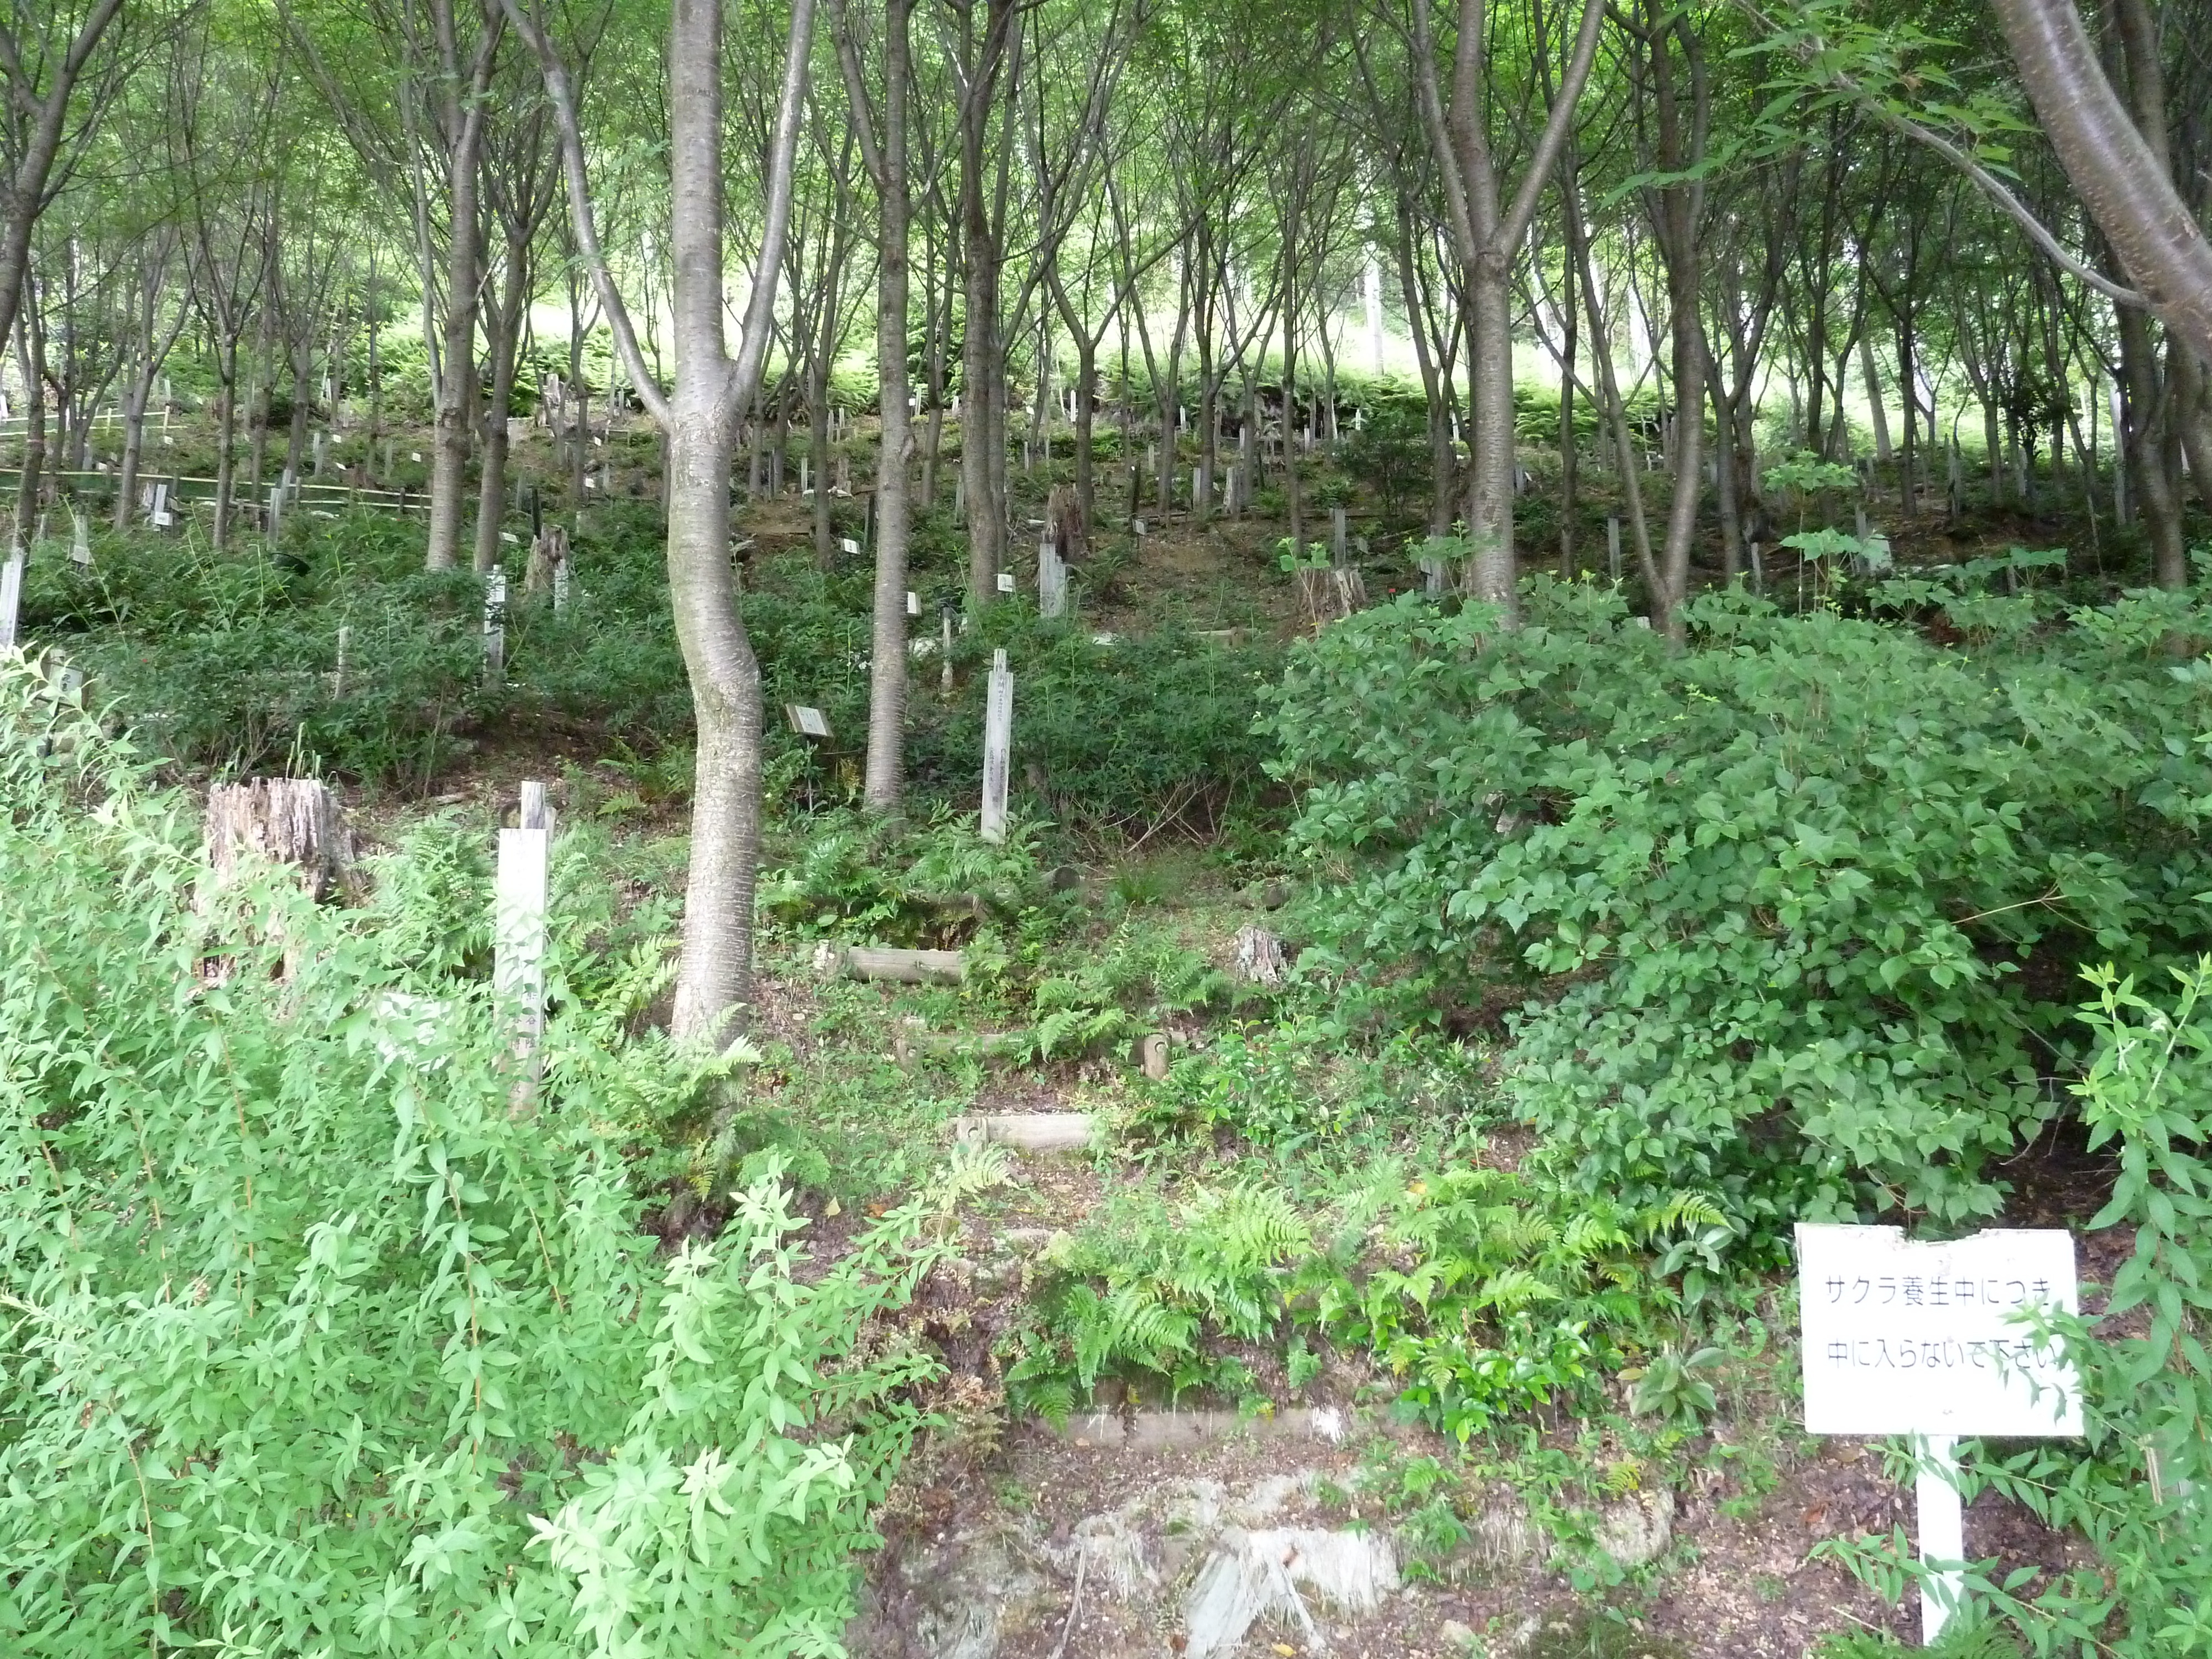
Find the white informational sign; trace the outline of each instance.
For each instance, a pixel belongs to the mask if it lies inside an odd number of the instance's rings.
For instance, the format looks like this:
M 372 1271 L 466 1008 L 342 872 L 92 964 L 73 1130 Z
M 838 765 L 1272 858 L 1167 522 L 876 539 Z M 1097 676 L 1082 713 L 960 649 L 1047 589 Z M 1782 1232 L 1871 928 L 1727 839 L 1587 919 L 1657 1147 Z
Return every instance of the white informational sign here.
M 908 590 L 905 595 L 907 615 L 910 617 L 919 617 L 922 612 L 919 596 L 915 591 Z
M 1796 1229 L 1800 1278 L 1802 1359 L 1806 1427 L 1812 1433 L 1914 1437 L 1918 1468 L 1916 1485 L 1919 1556 L 1936 1572 L 1922 1586 L 1923 1642 L 1932 1646 L 1962 1600 L 1966 1549 L 1954 1445 L 1959 1437 L 2059 1437 L 2081 1434 L 2081 1379 L 2033 1326 L 2033 1315 L 2079 1311 L 2074 1240 L 2066 1231 L 1991 1231 L 1948 1243 L 1908 1243 L 1899 1228 L 1802 1224 Z
M 997 591 L 1003 594 L 1010 594 L 1015 592 L 1015 579 L 1012 572 L 1000 572 L 997 578 Z
M 1796 1230 L 1799 1260 L 1806 1429 L 1825 1434 L 2074 1437 L 2082 1433 L 2080 1378 L 2053 1353 L 2043 1352 L 2019 1316 L 2030 1308 L 2074 1313 L 2079 1307 L 2072 1235 L 2063 1231 L 1992 1231 L 1948 1243 L 1909 1243 L 1895 1227 L 1800 1224 Z
M 825 717 L 818 708 L 799 705 L 787 705 L 787 718 L 794 732 L 805 737 L 821 739 L 829 738 L 830 732 Z
M 855 539 L 843 537 L 841 540 L 841 550 L 847 556 L 857 556 L 861 551 L 859 543 Z

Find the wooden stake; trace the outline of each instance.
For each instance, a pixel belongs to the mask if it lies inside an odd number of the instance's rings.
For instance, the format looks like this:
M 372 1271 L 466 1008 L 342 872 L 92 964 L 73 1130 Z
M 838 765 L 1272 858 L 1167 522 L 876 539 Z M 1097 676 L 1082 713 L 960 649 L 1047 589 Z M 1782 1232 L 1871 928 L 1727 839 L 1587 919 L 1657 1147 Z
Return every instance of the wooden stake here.
M 985 733 L 982 801 L 980 819 L 980 837 L 988 842 L 1001 843 L 1006 840 L 1013 690 L 1013 682 L 1005 650 L 995 650 L 988 684 Z
M 514 1053 L 520 1073 L 510 1103 L 511 1113 L 520 1117 L 533 1113 L 544 1022 L 544 963 L 550 873 L 550 818 L 543 783 L 532 781 L 523 784 L 522 827 L 500 830 L 495 912 L 494 996 L 514 1031 Z
M 15 542 L 11 547 L 4 565 L 0 565 L 0 653 L 16 650 L 21 590 L 26 554 L 20 542 Z

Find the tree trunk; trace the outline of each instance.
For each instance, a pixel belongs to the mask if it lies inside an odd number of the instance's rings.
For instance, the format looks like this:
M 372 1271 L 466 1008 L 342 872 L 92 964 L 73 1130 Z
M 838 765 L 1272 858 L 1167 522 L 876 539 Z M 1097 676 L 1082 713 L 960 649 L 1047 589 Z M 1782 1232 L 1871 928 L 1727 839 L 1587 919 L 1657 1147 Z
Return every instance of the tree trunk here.
M 468 462 L 476 412 L 475 349 L 480 239 L 478 195 L 484 100 L 480 88 L 466 102 L 449 157 L 449 252 L 430 484 L 426 568 L 452 569 L 458 562 Z

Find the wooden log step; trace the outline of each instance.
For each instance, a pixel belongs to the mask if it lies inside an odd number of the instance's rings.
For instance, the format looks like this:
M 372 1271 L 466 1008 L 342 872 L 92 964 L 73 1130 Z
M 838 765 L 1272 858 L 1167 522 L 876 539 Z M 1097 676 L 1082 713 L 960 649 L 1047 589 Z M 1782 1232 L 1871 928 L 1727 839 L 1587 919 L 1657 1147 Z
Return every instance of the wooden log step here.
M 825 945 L 817 953 L 816 965 L 827 977 L 841 975 L 858 979 L 915 984 L 959 984 L 964 981 L 964 955 L 957 951 L 907 950 L 860 946 L 839 947 Z
M 970 1115 L 952 1120 L 955 1140 L 1003 1144 L 1021 1152 L 1041 1152 L 1078 1151 L 1091 1146 L 1097 1129 L 1092 1116 L 1086 1113 L 1015 1113 Z

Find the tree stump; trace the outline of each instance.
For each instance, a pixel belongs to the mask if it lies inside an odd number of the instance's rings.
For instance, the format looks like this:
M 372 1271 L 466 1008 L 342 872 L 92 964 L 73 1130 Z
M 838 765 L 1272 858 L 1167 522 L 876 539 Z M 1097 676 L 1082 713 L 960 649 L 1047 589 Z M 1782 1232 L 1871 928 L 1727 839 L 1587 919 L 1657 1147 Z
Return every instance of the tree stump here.
M 1076 490 L 1071 484 L 1054 484 L 1048 498 L 1045 518 L 1048 538 L 1054 543 L 1064 564 L 1080 563 L 1089 552 L 1089 532 Z
M 532 539 L 526 570 L 524 587 L 526 594 L 541 598 L 554 592 L 556 573 L 568 560 L 568 532 L 559 526 L 547 526 Z
M 210 792 L 203 828 L 206 860 L 218 883 L 228 883 L 237 873 L 240 848 L 248 848 L 270 860 L 299 866 L 311 894 L 319 902 L 345 883 L 352 863 L 352 844 L 331 790 L 320 781 L 305 779 L 255 779 L 241 784 L 217 785 Z
M 1285 958 L 1281 939 L 1257 925 L 1246 925 L 1236 935 L 1232 975 L 1242 983 L 1272 986 L 1281 984 L 1285 968 Z

